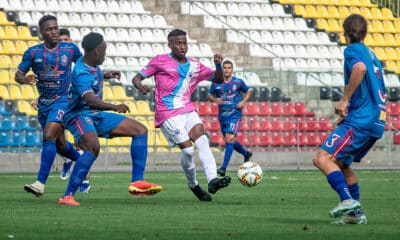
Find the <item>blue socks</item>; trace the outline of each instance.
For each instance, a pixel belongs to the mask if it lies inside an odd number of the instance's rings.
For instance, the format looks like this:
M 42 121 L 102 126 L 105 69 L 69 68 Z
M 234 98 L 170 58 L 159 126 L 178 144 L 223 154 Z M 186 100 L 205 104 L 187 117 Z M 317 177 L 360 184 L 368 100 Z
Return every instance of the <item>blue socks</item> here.
M 238 152 L 244 156 L 248 155 L 247 154 L 247 150 L 243 148 L 243 146 L 237 141 L 235 141 L 234 145 L 234 149 Z
M 343 173 L 340 171 L 334 171 L 327 175 L 327 180 L 333 189 L 338 193 L 340 197 L 340 201 L 341 201 L 353 198 L 351 196 L 344 177 Z
M 348 185 L 348 188 L 352 198 L 355 200 L 360 201 L 360 198 L 359 187 L 358 183 L 354 183 L 356 184 Z
M 147 139 L 147 134 L 142 134 L 144 135 L 137 135 L 133 137 L 130 150 L 132 162 L 132 173 L 131 182 L 132 182 L 145 179 L 144 178 L 144 172 L 146 165 L 148 148 Z
M 66 141 L 66 148 L 64 152 L 60 154 L 67 158 L 73 161 L 75 161 L 79 158 L 80 154 L 79 153 L 70 142 Z
M 227 142 L 226 145 L 225 149 L 224 160 L 222 165 L 221 168 L 226 170 L 230 161 L 231 157 L 233 153 L 234 147 L 234 143 Z
M 96 156 L 94 155 L 90 152 L 85 151 L 82 155 L 80 155 L 78 159 L 77 159 L 73 170 L 65 193 L 64 196 L 68 196 L 70 195 L 74 196 L 75 193 L 87 175 L 93 163 L 96 159 Z
M 43 146 L 41 154 L 41 161 L 40 168 L 38 173 L 37 180 L 43 184 L 46 184 L 47 179 L 49 175 L 51 168 L 52 165 L 55 159 L 57 150 L 56 149 L 56 144 L 55 140 L 50 140 L 52 141 L 45 141 L 43 142 Z

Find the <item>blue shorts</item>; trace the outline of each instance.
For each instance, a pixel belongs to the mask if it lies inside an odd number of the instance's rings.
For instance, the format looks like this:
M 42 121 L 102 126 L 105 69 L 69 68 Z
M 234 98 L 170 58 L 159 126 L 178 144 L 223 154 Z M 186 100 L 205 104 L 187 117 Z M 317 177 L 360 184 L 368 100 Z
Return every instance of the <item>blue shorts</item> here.
M 67 129 L 71 132 L 74 137 L 76 145 L 80 139 L 85 133 L 92 132 L 96 132 L 99 137 L 107 138 L 111 138 L 109 132 L 116 128 L 122 121 L 126 119 L 126 116 L 119 114 L 101 111 L 94 113 L 90 111 L 83 111 L 79 113 L 73 112 L 69 112 L 65 118 L 65 122 Z
M 242 119 L 231 119 L 224 121 L 220 121 L 221 133 L 222 131 L 223 136 L 227 135 L 225 134 L 227 133 L 232 134 L 236 136 L 240 128 L 241 120 Z
M 378 139 L 378 138 L 368 135 L 356 130 L 350 126 L 342 124 L 332 132 L 324 142 L 321 147 L 322 149 L 326 151 L 338 160 L 346 165 L 350 166 L 354 162 L 360 162 L 362 158 L 366 155 Z
M 66 101 L 61 101 L 59 102 L 55 102 L 43 109 L 39 109 L 38 115 L 38 119 L 42 129 L 50 122 L 57 122 L 62 123 L 64 122 L 63 118 L 64 114 L 65 113 L 68 106 L 68 102 Z

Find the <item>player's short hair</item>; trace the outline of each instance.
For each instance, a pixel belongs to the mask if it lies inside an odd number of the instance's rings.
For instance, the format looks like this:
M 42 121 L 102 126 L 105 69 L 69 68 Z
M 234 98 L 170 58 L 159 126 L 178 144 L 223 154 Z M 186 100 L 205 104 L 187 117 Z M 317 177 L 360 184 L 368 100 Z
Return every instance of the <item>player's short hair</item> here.
M 362 15 L 358 14 L 352 14 L 346 18 L 343 23 L 344 35 L 350 38 L 350 43 L 355 43 L 359 42 L 365 38 L 367 33 L 367 25 L 368 25 L 367 21 Z
M 175 29 L 170 32 L 169 33 L 167 37 L 167 40 L 170 42 L 172 39 L 171 38 L 179 36 L 185 36 L 188 34 L 183 30 L 179 29 Z
M 39 28 L 42 29 L 43 24 L 48 21 L 51 20 L 57 21 L 57 18 L 55 16 L 51 15 L 46 15 L 42 16 L 39 20 L 38 25 L 39 23 Z
M 60 36 L 63 35 L 68 35 L 66 36 L 70 37 L 70 31 L 67 29 L 63 28 L 59 30 L 59 34 Z
M 81 44 L 83 49 L 86 51 L 84 52 L 90 52 L 94 49 L 98 47 L 104 40 L 103 36 L 99 33 L 95 32 L 91 32 L 84 36 Z
M 230 60 L 224 60 L 222 63 L 222 65 L 229 64 L 232 66 L 233 69 L 233 62 Z

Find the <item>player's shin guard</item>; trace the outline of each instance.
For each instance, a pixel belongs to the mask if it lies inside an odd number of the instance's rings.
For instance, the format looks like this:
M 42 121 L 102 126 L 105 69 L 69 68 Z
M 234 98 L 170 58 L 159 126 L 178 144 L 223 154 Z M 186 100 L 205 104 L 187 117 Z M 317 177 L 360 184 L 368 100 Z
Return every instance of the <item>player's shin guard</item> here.
M 147 134 L 142 134 L 144 135 L 137 135 L 133 137 L 131 145 L 131 149 L 132 171 L 131 182 L 133 182 L 144 179 L 144 174 L 147 158 L 148 149 L 147 140 Z
M 209 182 L 213 179 L 217 177 L 217 171 L 216 162 L 214 157 L 211 151 L 207 137 L 204 134 L 195 141 L 195 144 L 199 151 L 199 158 L 201 162 L 207 178 L 207 182 Z
M 40 168 L 38 173 L 37 180 L 43 184 L 45 184 L 49 175 L 51 168 L 56 156 L 56 144 L 55 140 L 52 140 L 48 141 L 44 141 L 43 143 L 43 147 L 41 155 L 41 161 Z
M 181 158 L 181 165 L 186 175 L 187 180 L 190 188 L 194 188 L 197 184 L 198 186 L 198 182 L 196 178 L 196 168 L 193 160 L 194 148 L 192 145 L 191 147 L 189 147 L 182 149 Z
M 74 195 L 77 190 L 87 175 L 93 163 L 96 159 L 96 156 L 89 152 L 85 151 L 77 160 L 76 162 L 69 181 L 66 192 L 65 192 L 64 196 Z

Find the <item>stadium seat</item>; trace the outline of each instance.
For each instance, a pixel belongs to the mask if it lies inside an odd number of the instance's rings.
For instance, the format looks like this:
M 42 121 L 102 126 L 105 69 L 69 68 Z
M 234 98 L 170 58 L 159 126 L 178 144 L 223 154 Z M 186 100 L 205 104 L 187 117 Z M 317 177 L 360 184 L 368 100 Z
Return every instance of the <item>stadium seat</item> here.
M 214 146 L 217 145 L 221 146 L 225 146 L 225 141 L 222 135 L 219 131 L 212 131 L 214 132 L 210 132 L 210 141 Z
M 251 116 L 255 116 L 259 115 L 260 111 L 259 107 L 257 102 L 250 102 L 246 103 L 244 108 L 243 110 L 243 114 L 246 115 Z
M 295 120 L 294 122 L 293 118 L 289 117 L 285 117 L 282 119 L 283 125 L 283 127 L 285 131 L 292 131 L 297 130 L 297 126 Z
M 308 112 L 308 110 L 306 108 L 305 104 L 302 102 L 295 102 L 295 107 L 296 113 L 295 111 L 295 116 L 314 116 L 314 113 L 310 112 Z
M 324 117 L 320 117 L 319 120 L 319 130 L 322 131 L 329 131 L 333 129 L 333 126 L 329 119 L 330 118 Z
M 396 145 L 400 145 L 400 132 L 393 132 L 393 144 Z M 1 146 L 3 145 L 0 141 L 0 146 Z M 2 134 L 1 132 L 0 134 Z
M 285 130 L 283 123 L 279 117 L 273 117 L 270 119 L 271 123 L 272 131 L 280 131 Z

